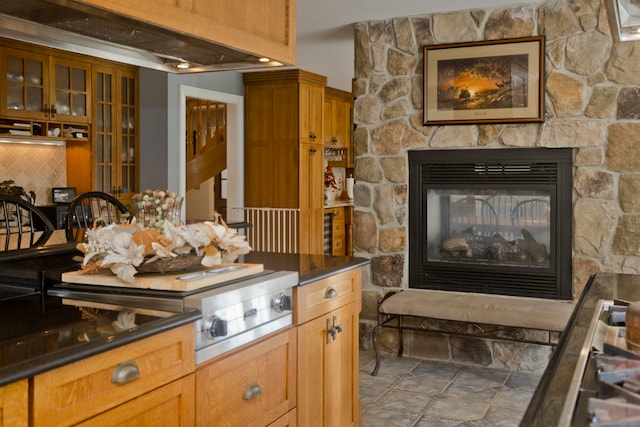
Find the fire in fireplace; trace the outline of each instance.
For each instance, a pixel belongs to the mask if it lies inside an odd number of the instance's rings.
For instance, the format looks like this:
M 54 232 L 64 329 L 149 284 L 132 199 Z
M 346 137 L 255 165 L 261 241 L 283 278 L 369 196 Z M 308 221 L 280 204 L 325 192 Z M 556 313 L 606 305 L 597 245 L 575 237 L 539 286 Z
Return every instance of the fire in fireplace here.
M 410 172 L 409 189 L 409 287 L 416 288 L 474 292 L 559 299 L 572 298 L 571 251 L 572 225 L 571 205 L 572 195 L 572 149 L 523 149 L 413 150 L 408 151 Z

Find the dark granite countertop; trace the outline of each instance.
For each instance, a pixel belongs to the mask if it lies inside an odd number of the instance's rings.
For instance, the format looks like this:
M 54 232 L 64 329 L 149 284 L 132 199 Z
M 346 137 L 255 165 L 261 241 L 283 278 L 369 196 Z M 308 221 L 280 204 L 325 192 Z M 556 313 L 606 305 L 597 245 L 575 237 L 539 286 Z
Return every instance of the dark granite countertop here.
M 611 300 L 618 299 L 632 302 L 640 300 L 640 275 L 614 274 L 597 274 L 590 278 L 576 306 L 567 326 L 534 394 L 520 425 L 529 427 L 534 426 L 546 427 L 551 426 L 571 426 L 571 416 L 574 402 L 570 401 L 572 393 L 571 386 L 573 378 L 582 355 L 583 345 L 588 338 L 588 330 L 593 318 L 599 316 L 598 305 L 599 300 Z M 569 408 L 565 411 L 565 402 Z
M 180 313 L 138 312 L 135 318 L 136 327 L 117 331 L 110 326 L 116 319 L 121 310 L 109 310 L 101 307 L 99 312 L 83 307 L 81 302 L 74 305 L 67 305 L 59 298 L 40 293 L 0 302 L 0 382 L 0 386 L 100 353 L 199 319 L 201 315 L 198 310 L 186 310 Z M 298 271 L 301 286 L 340 272 L 363 266 L 369 263 L 368 259 L 354 257 L 336 257 L 317 255 L 301 255 L 252 252 L 239 258 L 238 262 L 263 263 L 265 270 L 283 271 Z M 27 272 L 26 277 L 32 280 L 29 266 L 34 258 L 44 257 L 47 265 L 64 259 L 64 265 L 72 265 L 72 256 L 77 255 L 73 245 L 61 245 L 61 247 L 40 248 L 35 250 L 18 251 L 0 256 L 0 266 L 6 270 L 12 267 Z M 41 288 L 45 292 L 49 285 L 45 285 Z
M 81 302 L 77 305 L 65 305 L 60 298 L 35 294 L 0 302 L 0 386 L 47 371 L 72 362 L 136 341 L 197 320 L 201 317 L 200 311 L 191 309 L 179 313 L 139 312 L 135 314 L 134 326 L 127 324 L 123 327 L 112 325 L 120 313 L 127 310 L 87 307 L 83 307 Z
M 263 264 L 265 269 L 277 271 L 297 271 L 300 277 L 299 282 L 301 286 L 330 276 L 343 271 L 347 271 L 354 268 L 362 267 L 369 264 L 369 259 L 349 256 L 342 256 L 338 257 L 334 256 L 295 254 L 285 254 L 258 252 L 253 252 L 239 257 L 238 262 Z

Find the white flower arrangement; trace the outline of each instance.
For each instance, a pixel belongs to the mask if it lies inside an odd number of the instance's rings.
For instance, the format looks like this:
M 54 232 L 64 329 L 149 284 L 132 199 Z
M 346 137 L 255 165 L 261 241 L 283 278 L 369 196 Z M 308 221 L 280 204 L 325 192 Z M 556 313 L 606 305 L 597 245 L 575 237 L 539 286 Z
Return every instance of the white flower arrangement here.
M 135 283 L 134 276 L 141 270 L 163 272 L 172 271 L 171 262 L 188 259 L 191 264 L 199 262 L 202 266 L 210 267 L 226 262 L 233 262 L 238 255 L 248 253 L 251 249 L 243 236 L 238 235 L 236 230 L 229 228 L 219 217 L 215 220 L 185 225 L 175 225 L 170 221 L 165 221 L 162 233 L 156 228 L 145 228 L 135 220 L 130 224 L 112 224 L 101 227 L 95 227 L 87 232 L 88 242 L 78 244 L 78 249 L 84 253 L 82 272 L 89 272 L 108 268 L 120 279 L 129 283 Z M 186 267 L 184 262 L 175 262 L 175 271 Z M 163 265 L 154 270 L 155 265 Z

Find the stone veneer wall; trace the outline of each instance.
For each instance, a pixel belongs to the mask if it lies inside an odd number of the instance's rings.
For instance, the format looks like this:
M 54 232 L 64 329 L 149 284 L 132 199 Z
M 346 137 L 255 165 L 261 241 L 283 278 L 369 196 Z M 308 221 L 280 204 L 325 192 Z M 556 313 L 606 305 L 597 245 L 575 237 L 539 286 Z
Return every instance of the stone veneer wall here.
M 573 295 L 579 296 L 589 276 L 597 272 L 640 273 L 640 52 L 640 42 L 614 43 L 609 27 L 606 8 L 601 0 L 564 0 L 503 8 L 481 9 L 439 14 L 397 18 L 357 23 L 355 30 L 355 58 L 354 105 L 356 166 L 354 247 L 356 255 L 371 258 L 370 277 L 364 283 L 361 322 L 362 346 L 368 349 L 370 328 L 375 321 L 376 300 L 390 288 L 406 288 L 408 266 L 407 149 L 479 148 L 521 147 L 574 148 L 573 247 Z M 427 45 L 531 36 L 546 35 L 545 124 L 422 126 L 422 46 Z M 462 352 L 469 361 L 490 364 L 498 348 L 476 343 Z M 456 344 L 452 341 L 426 345 L 408 342 L 408 352 L 419 354 L 421 345 L 445 358 L 455 353 Z M 477 357 L 478 350 L 489 354 Z M 464 350 L 465 343 L 456 346 Z

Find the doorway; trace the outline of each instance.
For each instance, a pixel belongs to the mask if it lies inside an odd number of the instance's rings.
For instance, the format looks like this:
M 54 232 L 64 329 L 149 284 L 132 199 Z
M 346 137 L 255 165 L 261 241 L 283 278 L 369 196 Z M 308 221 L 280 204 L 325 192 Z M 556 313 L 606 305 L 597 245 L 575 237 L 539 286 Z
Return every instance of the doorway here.
M 188 86 L 180 85 L 179 90 L 179 134 L 183 138 L 179 144 L 178 157 L 178 178 L 179 194 L 187 195 L 187 189 L 187 105 L 188 99 L 192 98 L 226 104 L 227 138 L 227 153 L 226 188 L 227 214 L 226 218 L 228 222 L 240 222 L 244 220 L 244 212 L 240 208 L 244 206 L 244 170 L 243 161 L 244 155 L 243 144 L 244 138 L 243 97 L 226 93 Z M 199 213 L 189 199 L 186 199 L 183 216 L 186 219 L 198 219 Z

